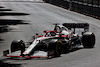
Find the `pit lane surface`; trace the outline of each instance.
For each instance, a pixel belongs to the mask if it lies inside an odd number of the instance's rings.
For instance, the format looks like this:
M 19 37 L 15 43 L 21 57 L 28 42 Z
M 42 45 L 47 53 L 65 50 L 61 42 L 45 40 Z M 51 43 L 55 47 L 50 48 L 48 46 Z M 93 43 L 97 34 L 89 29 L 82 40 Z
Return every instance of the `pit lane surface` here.
M 18 25 L 11 25 L 8 27 L 9 29 L 8 31 L 4 31 L 0 33 L 0 40 L 1 38 L 0 45 L 0 58 L 4 66 L 8 66 L 6 65 L 13 67 L 11 66 L 20 67 L 53 67 L 99 67 L 100 65 L 100 47 L 99 43 L 100 37 L 100 20 L 99 20 L 86 16 L 73 12 L 67 10 L 56 6 L 45 3 L 41 1 L 23 2 L 16 2 L 12 1 L 14 2 L 0 2 L 0 5 L 4 7 L 6 8 L 4 9 L 10 9 L 13 11 L 0 11 L 1 12 L 18 13 L 26 13 L 30 15 L 10 15 L 0 16 L 0 19 L 7 20 L 12 20 L 16 22 L 15 20 L 19 20 L 23 21 L 23 23 L 21 26 L 19 23 L 15 23 Z M 31 40 L 33 35 L 35 35 L 35 33 L 43 34 L 44 29 L 45 30 L 49 30 L 53 29 L 53 28 L 52 24 L 55 23 L 85 23 L 90 23 L 90 31 L 95 33 L 96 37 L 96 43 L 95 48 L 91 49 L 84 49 L 82 48 L 79 50 L 74 51 L 67 54 L 62 54 L 61 57 L 50 59 L 38 59 L 20 60 L 13 60 L 5 58 L 2 57 L 2 54 L 3 50 L 9 49 L 10 47 L 11 42 L 14 40 L 21 39 L 27 42 Z M 25 23 L 30 23 L 28 24 L 24 24 Z

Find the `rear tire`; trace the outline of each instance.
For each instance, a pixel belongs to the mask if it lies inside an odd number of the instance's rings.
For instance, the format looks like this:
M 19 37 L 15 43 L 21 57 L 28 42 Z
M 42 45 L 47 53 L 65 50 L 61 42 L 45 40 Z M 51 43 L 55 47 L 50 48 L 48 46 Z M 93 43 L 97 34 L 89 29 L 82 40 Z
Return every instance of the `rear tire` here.
M 83 34 L 82 41 L 84 48 L 93 48 L 95 44 L 95 35 L 94 34 L 90 32 L 87 32 Z

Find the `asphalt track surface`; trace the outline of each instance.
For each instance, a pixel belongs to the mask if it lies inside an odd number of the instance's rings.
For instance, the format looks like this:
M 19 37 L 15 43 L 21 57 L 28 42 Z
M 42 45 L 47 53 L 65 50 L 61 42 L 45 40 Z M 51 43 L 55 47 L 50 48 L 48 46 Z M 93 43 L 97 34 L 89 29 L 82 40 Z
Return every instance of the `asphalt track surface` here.
M 0 12 L 2 15 L 0 17 L 0 21 L 4 23 L 7 23 L 8 20 L 10 23 L 10 24 L 8 23 L 9 26 L 8 27 L 7 26 L 8 30 L 0 32 L 0 62 L 3 66 L 1 67 L 100 67 L 100 20 L 99 20 L 86 16 L 73 12 L 67 10 L 50 4 L 45 3 L 41 1 L 23 2 L 13 2 L 15 1 L 9 2 L 2 2 L 1 0 L 0 5 L 1 6 L 5 7 L 0 9 L 11 9 L 11 11 L 9 10 L 0 11 Z M 30 41 L 32 38 L 36 33 L 43 34 L 44 29 L 45 30 L 49 30 L 53 29 L 54 26 L 52 24 L 54 23 L 61 23 L 59 24 L 66 23 L 89 23 L 90 25 L 90 31 L 94 33 L 96 36 L 96 43 L 94 48 L 92 49 L 87 49 L 81 48 L 78 50 L 73 51 L 68 53 L 69 54 L 62 54 L 61 57 L 49 59 L 37 59 L 19 60 L 14 60 L 2 57 L 2 52 L 5 50 L 9 49 L 10 47 L 11 42 L 14 40 L 22 39 L 23 40 L 26 42 Z M 8 14 L 2 14 L 2 12 L 6 12 Z M 24 13 L 22 14 L 17 14 L 19 13 Z M 15 24 L 12 23 L 15 22 Z

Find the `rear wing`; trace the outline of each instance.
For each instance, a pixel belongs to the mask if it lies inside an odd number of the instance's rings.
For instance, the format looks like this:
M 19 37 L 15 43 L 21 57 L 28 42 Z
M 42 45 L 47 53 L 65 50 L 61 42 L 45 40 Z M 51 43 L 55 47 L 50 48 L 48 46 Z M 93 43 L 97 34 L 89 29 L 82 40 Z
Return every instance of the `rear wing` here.
M 87 23 L 63 23 L 62 25 L 70 29 L 72 29 L 73 27 L 75 33 L 75 28 L 84 28 L 84 30 L 86 33 L 89 29 L 89 24 Z

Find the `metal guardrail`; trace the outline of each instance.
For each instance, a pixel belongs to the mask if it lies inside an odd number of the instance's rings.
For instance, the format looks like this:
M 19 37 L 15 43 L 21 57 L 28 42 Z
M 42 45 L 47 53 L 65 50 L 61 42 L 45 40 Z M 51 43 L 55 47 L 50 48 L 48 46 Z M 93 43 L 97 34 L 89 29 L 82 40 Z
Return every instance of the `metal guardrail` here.
M 44 0 L 44 2 L 48 3 L 62 7 L 66 9 L 68 9 L 76 12 L 81 13 L 85 15 L 90 16 L 95 18 L 100 19 L 100 8 L 99 3 L 97 4 L 93 4 L 93 2 L 91 2 L 91 4 L 87 2 L 88 3 L 82 2 L 80 2 L 76 0 L 77 1 L 73 0 Z M 98 0 L 98 1 L 99 1 L 100 0 Z

